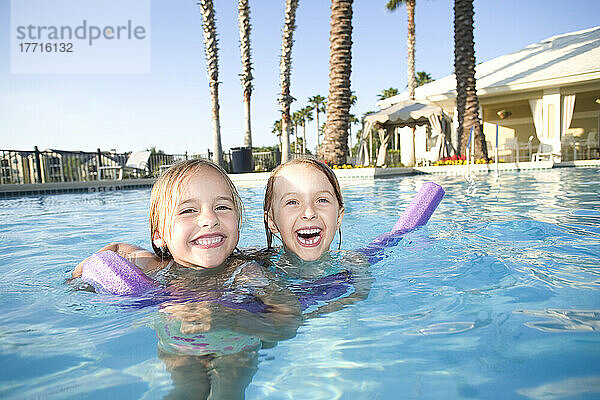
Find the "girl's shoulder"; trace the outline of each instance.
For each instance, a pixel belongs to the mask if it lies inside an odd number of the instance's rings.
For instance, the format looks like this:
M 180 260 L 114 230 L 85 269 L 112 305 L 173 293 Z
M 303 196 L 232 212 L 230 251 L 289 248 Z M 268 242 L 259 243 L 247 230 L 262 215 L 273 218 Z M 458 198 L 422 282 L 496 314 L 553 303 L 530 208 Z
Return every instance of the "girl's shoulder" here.
M 341 250 L 333 250 L 325 252 L 318 260 L 310 261 L 304 261 L 293 253 L 281 248 L 277 248 L 264 253 L 268 258 L 265 267 L 272 272 L 287 279 L 314 279 L 346 271 L 354 273 L 367 269 L 370 265 L 367 258 L 361 253 L 355 251 Z
M 232 265 L 236 267 L 229 270 L 229 283 L 235 283 L 242 286 L 253 288 L 278 287 L 282 285 L 280 274 L 278 273 L 277 262 L 280 253 L 279 249 L 253 248 L 246 248 L 236 252 L 230 258 L 230 268 Z
M 279 250 L 274 248 L 248 247 L 249 248 L 238 249 L 233 253 L 232 258 L 237 259 L 244 261 L 252 261 L 266 267 L 272 264 L 273 257 L 279 253 Z

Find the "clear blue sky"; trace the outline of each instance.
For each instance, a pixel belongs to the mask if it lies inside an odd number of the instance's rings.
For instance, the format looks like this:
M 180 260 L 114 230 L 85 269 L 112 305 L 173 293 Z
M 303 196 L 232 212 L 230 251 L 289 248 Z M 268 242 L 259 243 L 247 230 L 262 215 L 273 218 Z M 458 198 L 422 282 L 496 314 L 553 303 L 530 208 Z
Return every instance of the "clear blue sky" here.
M 201 16 L 195 0 L 151 0 L 151 73 L 144 74 L 10 74 L 10 0 L 0 0 L 1 51 L 0 78 L 0 149 L 30 150 L 34 146 L 70 150 L 116 149 L 120 151 L 136 151 L 154 146 L 169 153 L 204 152 L 212 145 L 210 103 L 201 30 Z M 483 62 L 555 35 L 599 25 L 600 2 L 596 0 L 575 0 L 568 2 L 553 0 L 504 1 L 478 0 L 475 4 L 475 41 L 477 62 Z M 393 14 L 385 11 L 386 0 L 355 0 L 354 12 L 352 88 L 359 99 L 352 111 L 357 116 L 376 108 L 376 96 L 383 88 L 394 87 L 404 90 L 406 86 L 406 14 L 404 6 Z M 273 145 L 277 139 L 271 132 L 273 122 L 280 117 L 277 99 L 279 91 L 279 61 L 285 0 L 250 0 L 251 5 L 254 82 L 252 101 L 253 136 L 255 145 Z M 319 93 L 327 98 L 329 49 L 329 2 L 324 0 L 300 0 L 293 52 L 292 95 L 298 100 L 291 105 L 293 110 L 304 107 L 309 97 Z M 216 0 L 217 29 L 219 34 L 221 127 L 224 149 L 243 145 L 243 112 L 240 80 L 239 39 L 236 1 Z M 416 11 L 416 70 L 429 72 L 435 80 L 453 72 L 453 0 L 418 0 Z M 312 149 L 316 144 L 316 128 L 313 121 L 308 127 L 308 146 Z

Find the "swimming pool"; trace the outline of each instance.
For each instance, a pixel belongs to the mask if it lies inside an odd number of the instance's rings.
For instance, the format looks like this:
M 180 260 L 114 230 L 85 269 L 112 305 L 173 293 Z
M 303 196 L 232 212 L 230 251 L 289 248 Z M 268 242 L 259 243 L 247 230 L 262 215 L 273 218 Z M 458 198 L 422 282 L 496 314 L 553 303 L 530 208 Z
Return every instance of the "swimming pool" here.
M 461 177 L 419 176 L 342 183 L 347 212 L 342 228 L 344 249 L 356 248 L 393 225 L 398 215 L 423 183 L 432 179 L 446 188 L 446 196 L 427 227 L 408 234 L 396 247 L 386 250 L 383 259 L 370 267 L 374 280 L 368 298 L 339 310 L 304 322 L 295 337 L 259 351 L 259 367 L 246 391 L 247 399 L 340 399 L 440 398 L 489 399 L 524 398 L 543 399 L 600 397 L 600 180 L 597 169 L 571 168 L 514 173 L 477 175 L 471 183 Z M 75 264 L 111 240 L 128 241 L 148 248 L 147 213 L 149 190 L 125 191 L 0 199 L 0 398 L 162 398 L 172 389 L 171 378 L 157 354 L 156 334 L 147 324 L 155 309 L 121 309 L 114 298 L 83 292 L 74 292 L 63 282 Z M 265 245 L 261 216 L 262 188 L 240 188 L 247 214 L 241 246 Z

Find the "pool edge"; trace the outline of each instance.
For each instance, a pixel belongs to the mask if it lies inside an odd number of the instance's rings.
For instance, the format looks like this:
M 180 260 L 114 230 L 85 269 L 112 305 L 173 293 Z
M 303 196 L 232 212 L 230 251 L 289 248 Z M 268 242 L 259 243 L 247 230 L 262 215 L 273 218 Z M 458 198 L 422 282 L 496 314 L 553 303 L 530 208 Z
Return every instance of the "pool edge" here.
M 0 198 L 69 193 L 87 193 L 148 188 L 152 187 L 155 178 L 145 178 L 143 179 L 109 180 L 82 182 L 64 182 L 33 184 L 0 184 Z M 403 167 L 376 168 L 372 167 L 344 169 L 333 170 L 340 181 L 369 180 L 424 174 L 466 175 L 467 171 L 467 165 Z M 559 168 L 576 168 L 589 167 L 596 168 L 600 167 L 600 160 L 579 160 L 556 163 L 550 161 L 511 163 L 498 163 L 498 171 L 520 171 Z M 233 182 L 240 187 L 250 187 L 265 186 L 269 173 L 257 173 L 229 174 Z M 475 174 L 496 172 L 496 164 L 475 164 L 468 167 L 471 173 Z

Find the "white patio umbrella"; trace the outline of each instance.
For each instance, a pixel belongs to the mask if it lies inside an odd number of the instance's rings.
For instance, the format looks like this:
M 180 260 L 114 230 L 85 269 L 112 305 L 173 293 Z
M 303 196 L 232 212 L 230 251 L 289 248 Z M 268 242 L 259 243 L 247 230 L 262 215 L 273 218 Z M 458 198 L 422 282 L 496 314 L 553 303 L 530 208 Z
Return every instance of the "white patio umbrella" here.
M 362 160 L 365 165 L 369 163 L 366 141 L 375 126 L 383 126 L 388 125 L 401 126 L 430 123 L 431 120 L 440 121 L 445 115 L 442 108 L 433 104 L 407 100 L 397 103 L 392 106 L 369 115 L 364 118 L 364 124 L 359 155 L 359 160 Z M 389 140 L 389 132 L 380 130 L 381 145 L 377 154 L 377 166 L 384 165 L 387 154 L 387 144 Z M 441 124 L 433 122 L 432 129 L 439 134 L 443 134 Z M 442 140 L 438 140 L 439 146 L 446 147 L 445 135 L 442 135 Z M 437 153 L 441 154 L 442 150 Z

